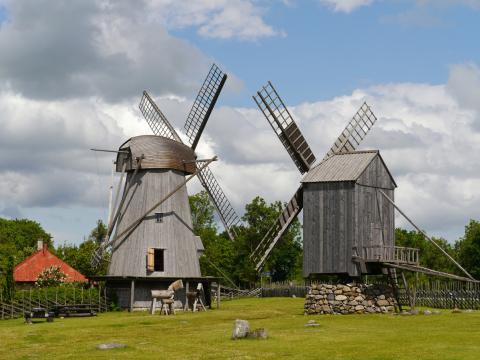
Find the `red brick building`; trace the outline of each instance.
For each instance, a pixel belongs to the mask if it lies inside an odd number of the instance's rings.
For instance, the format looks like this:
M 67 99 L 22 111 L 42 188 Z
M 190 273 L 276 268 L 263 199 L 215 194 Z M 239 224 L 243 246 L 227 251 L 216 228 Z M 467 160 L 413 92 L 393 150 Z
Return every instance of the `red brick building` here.
M 13 273 L 14 280 L 17 285 L 33 285 L 37 279 L 39 275 L 43 270 L 52 266 L 58 266 L 61 272 L 66 275 L 66 282 L 87 282 L 87 278 L 72 267 L 60 259 L 56 256 L 49 252 L 47 244 L 39 241 L 37 253 L 36 252 L 24 260 L 15 267 Z

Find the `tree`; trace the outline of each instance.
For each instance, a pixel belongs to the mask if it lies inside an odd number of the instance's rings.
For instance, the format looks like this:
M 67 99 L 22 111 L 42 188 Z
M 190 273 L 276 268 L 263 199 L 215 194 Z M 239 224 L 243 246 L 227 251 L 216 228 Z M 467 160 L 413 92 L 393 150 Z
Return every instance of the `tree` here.
M 237 237 L 232 242 L 225 232 L 219 234 L 216 225 L 214 215 L 215 210 L 206 192 L 202 192 L 189 197 L 192 214 L 194 233 L 201 237 L 205 250 L 204 255 L 200 260 L 203 275 L 214 275 L 231 279 L 234 283 L 240 285 L 251 286 L 258 281 L 258 274 L 251 259 L 250 255 L 262 239 L 279 215 L 282 207 L 280 202 L 269 204 L 260 197 L 254 198 L 246 207 L 246 211 L 243 217 L 244 224 L 236 228 Z M 294 278 L 300 274 L 301 266 L 300 224 L 296 220 L 282 238 L 270 255 L 265 268 L 271 272 L 273 281 L 281 281 Z
M 13 270 L 16 265 L 32 254 L 37 250 L 37 241 L 42 240 L 50 247 L 52 246 L 51 235 L 44 230 L 38 222 L 26 219 L 19 219 L 11 220 L 0 218 L 0 291 L 2 295 L 8 297 L 12 295 L 14 290 Z
M 105 238 L 107 234 L 107 227 L 103 222 L 101 219 L 99 219 L 96 226 L 91 232 L 88 238 L 90 240 L 94 242 L 99 245 Z
M 107 271 L 107 261 L 102 262 L 100 266 L 96 268 L 92 266 L 91 261 L 94 252 L 96 251 L 106 234 L 106 227 L 102 220 L 98 220 L 96 226 L 92 229 L 88 238 L 79 245 L 69 244 L 59 245 L 55 251 L 57 256 L 84 275 L 84 276 L 89 277 L 97 275 L 105 275 Z
M 422 266 L 435 270 L 452 273 L 455 271 L 455 265 L 438 249 L 419 232 L 413 230 L 409 231 L 404 229 L 396 228 L 395 233 L 396 245 L 399 246 L 417 248 L 420 250 L 419 259 Z M 436 242 L 440 247 L 453 257 L 455 257 L 455 248 L 444 239 L 432 237 L 432 240 Z
M 212 204 L 209 197 L 208 193 L 204 191 L 199 192 L 199 193 L 189 196 L 189 203 L 191 210 L 192 218 L 193 230 L 196 235 L 200 236 L 199 234 L 206 229 L 216 229 L 214 218 L 215 208 Z
M 469 224 L 465 225 L 465 233 L 463 237 L 454 245 L 458 253 L 459 262 L 474 278 L 479 279 L 480 277 L 480 221 L 470 220 Z
M 273 281 L 280 281 L 291 280 L 297 278 L 301 278 L 301 261 L 302 253 L 301 238 L 300 234 L 301 228 L 299 221 L 295 219 L 270 254 L 265 264 L 264 269 L 270 272 Z M 258 245 L 280 214 L 283 208 L 281 202 L 276 202 L 268 204 L 260 197 L 256 197 L 250 203 L 246 205 L 246 211 L 243 219 L 247 225 L 247 227 L 242 235 L 244 242 L 243 246 L 245 247 L 241 253 L 246 255 L 249 260 L 249 256 Z M 246 265 L 243 270 L 249 270 L 246 276 L 252 280 L 257 280 L 258 276 L 254 270 L 253 274 Z

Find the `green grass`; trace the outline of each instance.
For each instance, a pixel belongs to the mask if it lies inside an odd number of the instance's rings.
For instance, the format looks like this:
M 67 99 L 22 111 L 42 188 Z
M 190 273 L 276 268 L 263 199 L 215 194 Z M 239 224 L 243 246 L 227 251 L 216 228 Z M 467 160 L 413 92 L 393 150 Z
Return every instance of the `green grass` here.
M 62 359 L 66 358 L 85 359 L 217 359 L 233 358 L 238 359 L 276 359 L 280 358 L 315 359 L 435 359 L 480 359 L 480 312 L 453 314 L 446 310 L 439 315 L 424 316 L 364 315 L 330 316 L 303 316 L 303 299 L 277 298 L 236 300 L 222 303 L 221 309 L 198 313 L 179 313 L 175 316 L 152 316 L 144 312 L 128 313 L 124 312 L 100 314 L 97 318 L 55 319 L 54 323 L 39 322 L 28 326 L 21 320 L 0 321 L 0 359 Z M 248 319 L 252 328 L 265 327 L 270 337 L 266 340 L 247 339 L 234 341 L 230 339 L 235 318 Z M 125 349 L 97 350 L 95 345 L 106 342 L 117 342 L 127 344 Z M 318 321 L 319 327 L 307 328 L 303 325 L 312 318 Z

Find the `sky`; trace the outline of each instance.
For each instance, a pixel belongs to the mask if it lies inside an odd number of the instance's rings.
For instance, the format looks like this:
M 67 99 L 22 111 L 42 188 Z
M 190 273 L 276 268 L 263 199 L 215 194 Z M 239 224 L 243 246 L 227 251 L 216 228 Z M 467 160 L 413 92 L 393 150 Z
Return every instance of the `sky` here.
M 152 133 L 137 108 L 142 90 L 147 89 L 175 128 L 181 132 L 189 109 L 212 61 L 230 75 L 197 149 L 200 157 L 219 155 L 212 169 L 239 215 L 243 214 L 245 204 L 258 194 L 268 201 L 289 201 L 302 177 L 250 97 L 269 80 L 275 85 L 317 157 L 321 158 L 362 103 L 366 100 L 379 119 L 360 149 L 379 149 L 398 185 L 395 202 L 427 233 L 454 241 L 461 237 L 469 219 L 479 219 L 480 199 L 480 87 L 480 0 L 196 0 L 179 2 L 174 0 L 112 1 L 0 0 L 0 217 L 39 220 L 57 244 L 81 242 L 99 219 L 106 219 L 113 156 L 93 152 L 89 148 L 115 149 L 131 136 Z M 190 194 L 201 190 L 196 181 L 189 188 Z M 404 220 L 397 216 L 396 225 L 409 228 Z

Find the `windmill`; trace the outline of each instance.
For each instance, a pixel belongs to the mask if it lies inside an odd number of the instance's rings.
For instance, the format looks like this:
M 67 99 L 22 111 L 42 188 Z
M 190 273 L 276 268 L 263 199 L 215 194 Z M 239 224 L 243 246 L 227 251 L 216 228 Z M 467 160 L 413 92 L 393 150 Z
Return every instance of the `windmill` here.
M 350 277 L 356 277 L 366 274 L 380 274 L 397 269 L 406 270 L 470 281 L 474 278 L 435 242 L 431 239 L 400 210 L 393 200 L 396 183 L 378 151 L 357 151 L 358 146 L 368 133 L 377 120 L 370 107 L 364 102 L 320 162 L 314 165 L 316 158 L 287 108 L 272 84 L 269 82 L 252 97 L 286 149 L 301 174 L 305 174 L 300 185 L 275 222 L 250 256 L 257 271 L 261 270 L 270 254 L 292 222 L 303 208 L 303 274 L 305 278 L 314 278 L 320 275 L 344 275 Z M 459 268 L 467 277 L 444 273 L 419 266 L 419 249 L 395 247 L 394 229 L 394 213 L 396 209 L 403 216 Z
M 290 113 L 272 84 L 268 82 L 253 98 L 259 108 L 282 143 L 301 174 L 307 173 L 315 162 L 316 158 Z M 303 194 L 304 186 L 301 184 L 283 210 L 280 216 L 261 241 L 251 255 L 257 271 L 261 269 L 271 252 L 282 236 L 303 208 Z M 324 157 L 324 160 L 335 153 L 342 153 L 354 151 L 377 120 L 375 116 L 368 105 L 364 103 L 360 108 Z
M 204 249 L 200 238 L 194 235 L 186 183 L 196 176 L 207 192 L 230 239 L 235 238 L 235 227 L 239 219 L 208 165 L 216 159 L 198 160 L 195 152 L 199 141 L 227 78 L 226 74 L 213 64 L 189 112 L 184 127 L 186 131 L 187 144 L 185 144 L 148 93 L 144 91 L 139 106 L 141 112 L 154 134 L 133 137 L 122 144 L 117 152 L 116 171 L 121 173 L 120 185 L 126 173 L 126 178 L 122 197 L 119 186 L 108 226 L 107 236 L 92 260 L 98 264 L 107 248 L 111 248 L 111 258 L 108 270 L 108 279 L 129 277 L 137 280 L 137 288 L 140 280 L 155 279 L 200 278 L 199 256 Z

